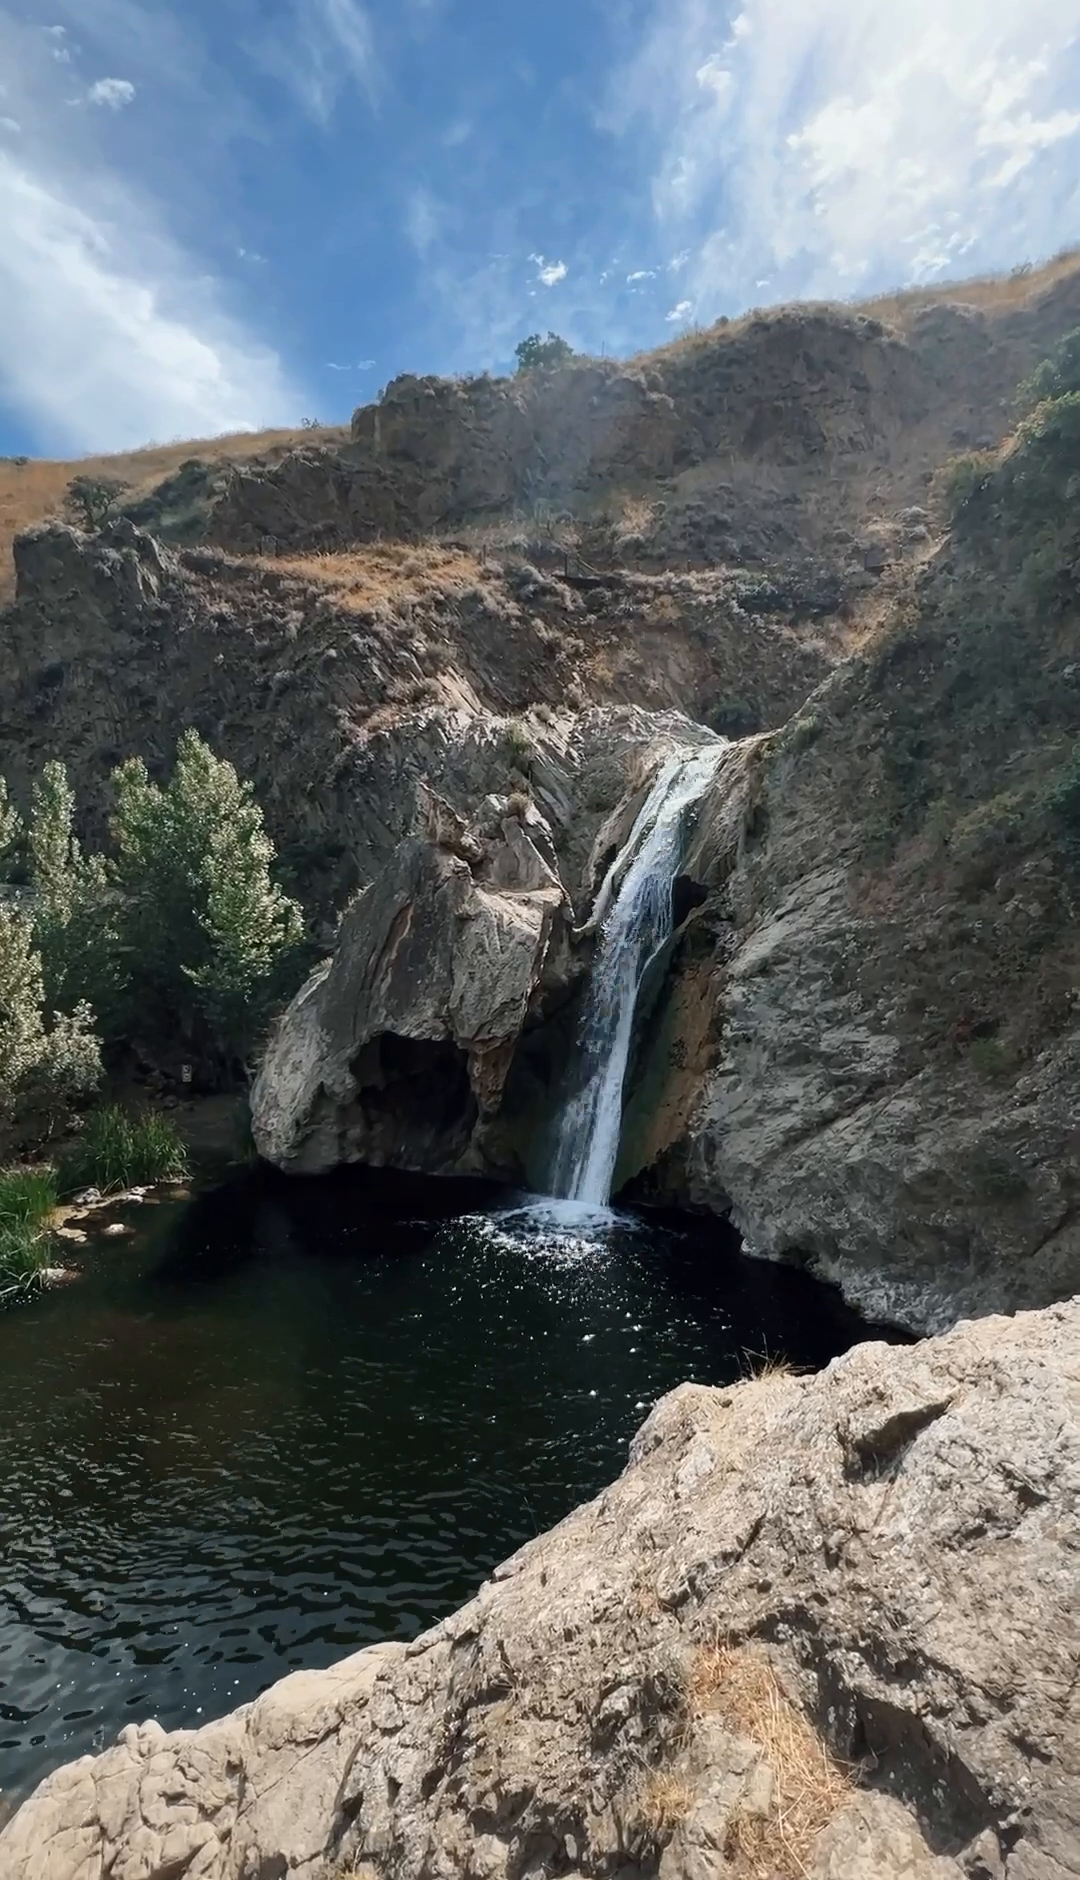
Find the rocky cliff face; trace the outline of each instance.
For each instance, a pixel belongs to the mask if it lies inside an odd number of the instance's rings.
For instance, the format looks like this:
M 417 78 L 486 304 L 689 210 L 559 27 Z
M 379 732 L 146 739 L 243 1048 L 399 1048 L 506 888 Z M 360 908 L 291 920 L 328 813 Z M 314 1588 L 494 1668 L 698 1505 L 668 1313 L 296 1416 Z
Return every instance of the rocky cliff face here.
M 1080 313 L 1080 272 L 996 310 L 937 302 L 884 320 L 820 307 L 752 317 L 625 366 L 595 361 L 508 382 L 401 381 L 356 417 L 350 446 L 215 476 L 200 512 L 194 471 L 172 481 L 138 515 L 185 542 L 200 531 L 222 545 L 167 546 L 127 517 L 91 539 L 54 524 L 20 539 L 18 602 L 0 618 L 0 746 L 17 799 L 48 757 L 66 759 L 89 836 L 105 838 L 110 767 L 130 753 L 164 774 L 186 722 L 255 782 L 292 887 L 306 896 L 327 942 L 357 889 L 338 958 L 277 1045 L 257 1100 L 260 1141 L 282 1165 L 324 1167 L 336 1154 L 537 1179 L 536 1135 L 555 1098 L 589 940 L 573 938 L 673 712 L 740 740 L 686 862 L 676 939 L 639 1030 L 620 1177 L 642 1195 L 732 1214 L 757 1252 L 812 1261 L 869 1311 L 924 1329 L 979 1308 L 1040 1304 L 1080 1286 L 1080 1148 L 1075 1120 L 1080 669 L 1073 459 L 1046 478 L 1022 442 L 1010 445 L 948 534 L 930 482 L 950 448 L 997 441 L 1016 419 L 1015 382 Z M 531 846 L 530 815 L 553 874 L 543 890 L 488 876 L 507 843 Z M 493 962 L 485 1004 L 463 934 L 513 957 L 513 995 Z M 441 797 L 465 833 L 455 853 L 425 831 L 424 792 Z M 394 974 L 396 922 L 415 919 L 409 933 L 415 998 Z M 418 1118 L 407 1092 L 435 1090 L 433 1114 Z
M 894 518 L 925 501 L 929 471 L 953 449 L 997 443 L 1013 426 L 1015 387 L 1063 332 L 1080 320 L 1080 274 L 1071 274 L 1018 306 L 994 311 L 946 302 L 898 307 L 896 322 L 828 306 L 783 308 L 730 323 L 630 364 L 594 359 L 512 380 L 401 378 L 355 414 L 347 450 L 296 452 L 278 464 L 246 467 L 208 493 L 206 533 L 229 550 L 338 549 L 351 543 L 475 527 L 504 538 L 516 529 L 533 552 L 579 549 L 588 562 L 657 569 L 724 564 L 782 569 L 820 593 L 823 573 L 857 578 L 892 542 Z
M 1046 1302 L 1080 1286 L 1080 1177 L 1077 907 L 1080 636 L 1073 577 L 1076 525 L 1065 475 L 1041 488 L 1038 525 L 1018 526 L 1017 507 L 1043 469 L 1032 443 L 1020 443 L 960 516 L 952 542 L 924 567 L 875 649 L 834 675 L 781 735 L 756 747 L 739 800 L 714 807 L 730 855 L 732 818 L 741 824 L 736 865 L 717 865 L 707 824 L 689 867 L 714 888 L 674 974 L 686 973 L 696 1009 L 691 1037 L 701 1037 L 700 1001 L 709 1004 L 711 1064 L 690 1081 L 669 1052 L 684 1028 L 677 1015 L 657 1037 L 642 1086 L 651 1110 L 632 1130 L 633 1167 L 653 1167 L 652 1187 L 715 1208 L 728 1198 L 752 1248 L 808 1258 L 865 1309 L 926 1330 L 962 1313 Z
M 499 1568 L 474 1602 L 412 1645 L 376 1646 L 324 1673 L 297 1673 L 233 1716 L 193 1733 L 130 1725 L 115 1748 L 53 1774 L 0 1835 L 3 1880 L 490 1880 L 990 1880 L 1073 1880 L 1080 1871 L 1080 1609 L 1076 1539 L 1080 1514 L 1080 1305 L 1012 1319 L 986 1319 L 909 1351 L 864 1344 L 812 1379 L 774 1373 L 728 1391 L 686 1386 L 658 1405 L 633 1444 L 628 1470 L 612 1488 Z
M 522 786 L 565 741 L 558 724 L 593 704 L 622 704 L 758 725 L 780 725 L 832 667 L 836 645 L 830 630 L 796 621 L 780 595 L 747 594 L 736 573 L 612 577 L 608 584 L 582 589 L 515 560 L 495 563 L 460 549 L 385 547 L 326 561 L 246 560 L 205 549 L 171 549 L 124 521 L 95 538 L 55 525 L 20 538 L 17 549 L 18 601 L 0 616 L 0 744 L 3 772 L 24 803 L 40 766 L 60 753 L 69 768 L 89 838 L 106 838 L 108 772 L 122 757 L 137 753 L 157 777 L 171 768 L 178 727 L 190 724 L 253 781 L 293 880 L 312 902 L 339 908 L 350 891 L 368 882 L 413 825 L 416 784 L 424 778 L 462 800 Z

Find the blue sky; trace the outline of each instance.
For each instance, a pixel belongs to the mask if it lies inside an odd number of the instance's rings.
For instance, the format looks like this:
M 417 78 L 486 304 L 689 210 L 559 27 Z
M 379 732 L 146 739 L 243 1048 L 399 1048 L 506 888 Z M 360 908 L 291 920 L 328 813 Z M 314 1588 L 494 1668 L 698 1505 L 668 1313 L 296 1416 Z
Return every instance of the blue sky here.
M 747 306 L 800 297 L 843 296 L 1012 265 L 1080 241 L 1080 0 L 646 0 L 215 0 L 0 0 L 0 452 L 69 453 L 280 423 L 342 419 L 398 372 L 506 369 L 523 334 L 554 327 L 583 350 L 628 353 Z

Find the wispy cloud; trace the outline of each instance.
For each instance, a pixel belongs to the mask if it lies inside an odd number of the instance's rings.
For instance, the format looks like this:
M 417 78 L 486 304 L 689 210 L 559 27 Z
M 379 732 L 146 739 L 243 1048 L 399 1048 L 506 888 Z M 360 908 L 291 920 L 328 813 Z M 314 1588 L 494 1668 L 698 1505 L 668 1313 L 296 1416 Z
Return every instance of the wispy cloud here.
M 366 8 L 357 0 L 292 0 L 292 29 L 286 41 L 262 40 L 263 50 L 271 48 L 269 60 L 278 75 L 296 88 L 312 117 L 327 123 L 345 86 L 357 84 L 370 102 L 374 102 L 378 87 L 378 69 L 372 25 Z
M 122 448 L 157 439 L 206 435 L 292 421 L 302 401 L 288 386 L 278 360 L 228 323 L 208 286 L 191 287 L 192 261 L 146 223 L 133 200 L 117 200 L 115 219 L 97 216 L 80 207 L 55 181 L 48 183 L 0 152 L 0 222 L 6 234 L 0 248 L 0 379 L 6 397 L 59 446 L 74 449 Z
M 107 77 L 97 81 L 90 86 L 87 93 L 87 99 L 91 104 L 119 111 L 134 101 L 136 94 L 136 87 L 131 81 L 113 77 Z
M 534 253 L 529 258 L 537 267 L 537 278 L 544 287 L 551 288 L 559 284 L 566 278 L 569 271 L 568 266 L 564 261 L 547 261 L 543 255 Z
M 652 29 L 619 80 L 611 120 L 625 132 L 651 130 L 653 211 L 667 238 L 691 249 L 685 275 L 696 304 L 711 314 L 751 296 L 754 283 L 766 277 L 777 295 L 854 293 L 870 286 L 1003 265 L 1052 252 L 1080 234 L 1080 22 L 1073 0 L 907 0 L 903 7 L 865 4 L 865 0 L 748 0 L 737 15 L 720 0 L 656 0 Z

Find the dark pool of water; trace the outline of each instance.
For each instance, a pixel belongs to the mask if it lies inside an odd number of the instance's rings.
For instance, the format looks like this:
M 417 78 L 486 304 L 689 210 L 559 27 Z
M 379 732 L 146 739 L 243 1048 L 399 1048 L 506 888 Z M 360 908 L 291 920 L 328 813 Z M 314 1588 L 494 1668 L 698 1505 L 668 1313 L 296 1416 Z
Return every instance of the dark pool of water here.
M 299 1184 L 252 1174 L 187 1206 L 146 1210 L 138 1243 L 97 1255 L 81 1285 L 0 1316 L 0 1786 L 10 1800 L 60 1762 L 106 1744 L 125 1723 L 155 1715 L 168 1727 L 193 1725 L 247 1700 L 295 1666 L 323 1666 L 368 1640 L 412 1636 L 470 1596 L 493 1565 L 611 1479 L 623 1464 L 627 1441 L 656 1397 L 682 1380 L 731 1381 L 763 1350 L 817 1366 L 865 1334 L 836 1298 L 801 1274 L 743 1260 L 722 1225 L 621 1216 L 582 1228 L 505 1214 L 506 1197 L 449 1184 L 353 1177 Z

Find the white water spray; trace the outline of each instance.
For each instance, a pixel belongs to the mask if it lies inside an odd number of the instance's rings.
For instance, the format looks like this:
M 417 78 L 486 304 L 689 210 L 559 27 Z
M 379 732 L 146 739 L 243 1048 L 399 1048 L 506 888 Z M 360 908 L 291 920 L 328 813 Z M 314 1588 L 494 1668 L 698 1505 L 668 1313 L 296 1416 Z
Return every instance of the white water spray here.
M 685 813 L 708 789 L 727 744 L 719 742 L 672 756 L 662 766 L 626 844 L 607 875 L 597 897 L 595 917 L 602 923 L 579 1044 L 577 1087 L 560 1118 L 552 1181 L 554 1195 L 591 1207 L 605 1207 L 610 1198 L 621 1137 L 624 1091 L 639 993 L 647 968 L 673 930 L 673 887 L 683 849 Z

